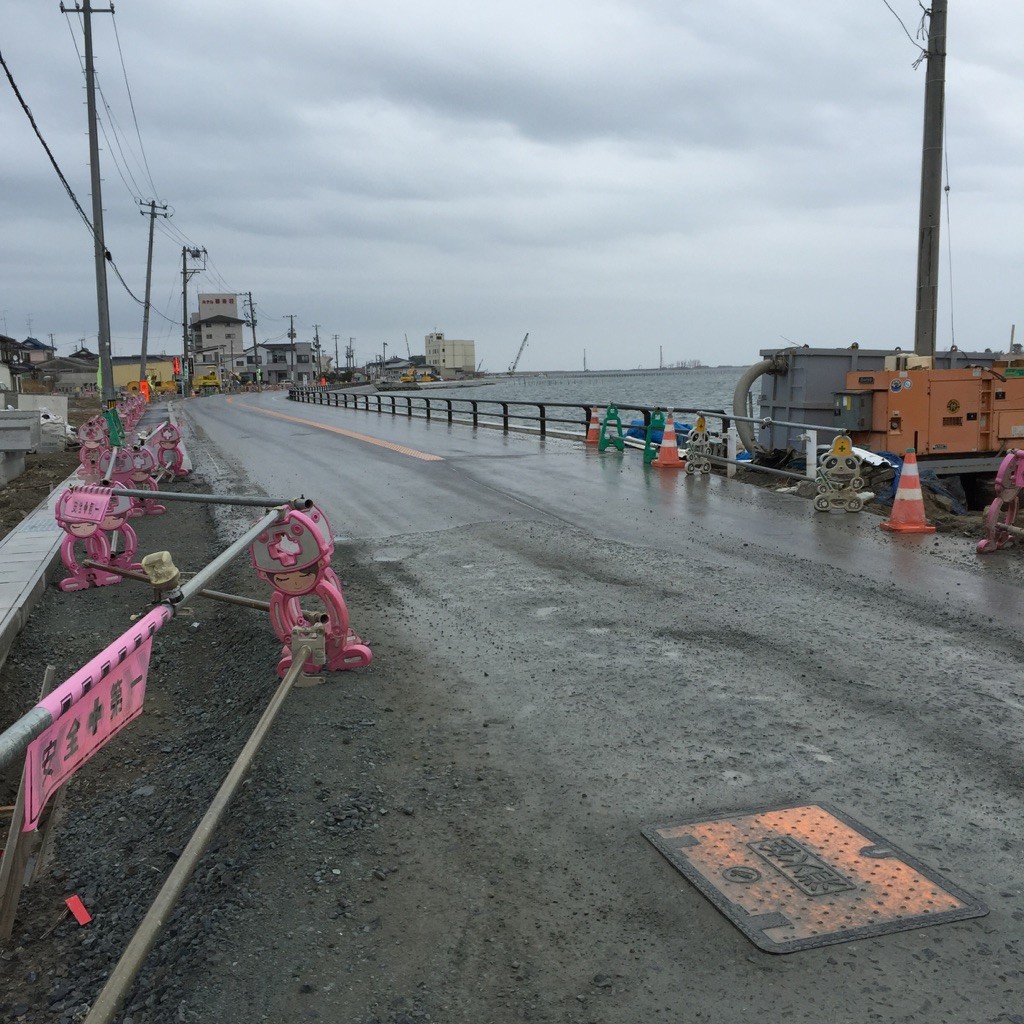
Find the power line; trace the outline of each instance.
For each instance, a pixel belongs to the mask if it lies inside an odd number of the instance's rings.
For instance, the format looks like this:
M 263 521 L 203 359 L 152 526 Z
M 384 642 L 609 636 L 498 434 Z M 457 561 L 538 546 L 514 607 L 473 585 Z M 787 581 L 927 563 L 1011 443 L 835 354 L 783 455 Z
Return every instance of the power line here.
M 152 191 L 153 196 L 158 193 L 152 178 L 140 132 L 129 83 L 122 50 L 117 29 L 116 19 L 113 8 L 111 21 L 114 29 L 115 38 L 123 73 L 126 91 L 129 101 L 143 162 Z
M 911 43 L 920 51 L 917 59 L 912 66 L 916 69 L 927 56 L 927 51 L 924 47 L 923 49 L 910 33 L 903 21 L 887 0 L 883 0 L 883 2 L 900 24 Z M 922 11 L 926 10 L 922 4 Z M 922 26 L 924 19 L 924 14 L 922 17 Z M 919 36 L 921 29 L 919 28 Z

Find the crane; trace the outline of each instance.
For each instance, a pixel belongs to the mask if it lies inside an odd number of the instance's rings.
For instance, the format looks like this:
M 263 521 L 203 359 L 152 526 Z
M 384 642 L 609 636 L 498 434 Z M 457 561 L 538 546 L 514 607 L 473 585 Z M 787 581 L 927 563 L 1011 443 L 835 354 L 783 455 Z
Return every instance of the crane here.
M 514 374 L 516 370 L 527 344 L 529 333 L 527 332 L 523 339 L 515 358 L 508 370 L 508 374 Z
M 407 350 L 407 354 L 410 361 L 412 360 L 411 354 L 411 350 L 409 345 L 407 333 L 405 333 L 405 341 Z

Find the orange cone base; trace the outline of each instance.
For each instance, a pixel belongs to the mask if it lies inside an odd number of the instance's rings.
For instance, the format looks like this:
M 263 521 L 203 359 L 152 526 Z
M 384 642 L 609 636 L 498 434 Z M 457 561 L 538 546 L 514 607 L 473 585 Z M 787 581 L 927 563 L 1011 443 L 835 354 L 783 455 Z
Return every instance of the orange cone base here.
M 880 528 L 890 532 L 907 533 L 932 533 L 936 532 L 936 526 L 925 524 L 894 524 L 889 521 L 884 521 L 880 523 Z

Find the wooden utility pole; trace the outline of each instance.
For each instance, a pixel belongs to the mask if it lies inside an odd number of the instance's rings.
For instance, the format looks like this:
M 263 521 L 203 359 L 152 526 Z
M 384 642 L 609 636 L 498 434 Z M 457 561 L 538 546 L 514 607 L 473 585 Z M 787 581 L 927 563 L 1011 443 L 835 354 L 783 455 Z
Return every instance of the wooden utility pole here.
M 917 355 L 934 356 L 936 343 L 942 177 L 947 0 L 932 0 L 929 27 L 922 155 L 915 338 L 914 350 Z
M 155 220 L 156 216 L 170 217 L 166 204 L 158 207 L 154 199 L 146 203 L 140 200 L 140 205 L 149 207 L 149 210 L 140 210 L 140 214 L 144 216 L 148 214 L 150 220 L 148 242 L 147 267 L 144 307 L 144 315 L 141 345 L 139 378 L 140 382 L 147 379 L 147 356 L 152 270 L 152 263 Z M 164 212 L 158 214 L 157 208 Z
M 92 222 L 98 315 L 98 340 L 101 380 L 101 396 L 108 408 L 116 404 L 112 373 L 110 325 L 106 270 L 107 253 L 104 240 L 103 219 L 97 124 L 96 89 L 91 18 L 93 11 L 90 0 L 83 0 L 81 6 L 65 8 L 63 2 L 60 7 L 62 13 L 81 13 L 83 21 L 84 56 L 87 102 L 92 202 Z M 113 13 L 113 7 L 98 9 L 99 13 Z

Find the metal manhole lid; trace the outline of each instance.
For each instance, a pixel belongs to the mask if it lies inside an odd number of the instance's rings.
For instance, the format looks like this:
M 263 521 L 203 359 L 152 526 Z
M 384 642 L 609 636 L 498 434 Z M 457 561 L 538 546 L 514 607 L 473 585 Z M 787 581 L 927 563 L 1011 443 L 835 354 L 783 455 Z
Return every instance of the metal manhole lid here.
M 783 953 L 987 915 L 988 907 L 860 823 L 828 805 L 811 804 L 735 812 L 642 828 L 642 834 L 707 898 L 758 947 L 770 953 Z

